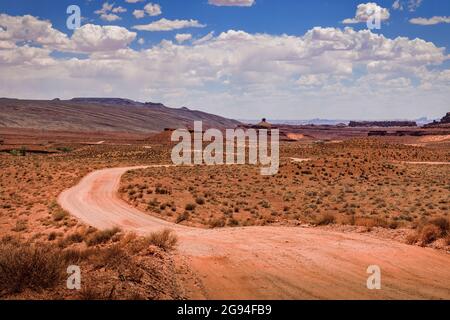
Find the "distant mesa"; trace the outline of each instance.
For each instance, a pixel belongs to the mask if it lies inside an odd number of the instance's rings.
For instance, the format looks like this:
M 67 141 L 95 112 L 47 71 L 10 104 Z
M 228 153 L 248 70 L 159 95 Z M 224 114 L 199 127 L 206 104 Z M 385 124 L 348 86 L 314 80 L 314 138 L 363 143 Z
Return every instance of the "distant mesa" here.
M 417 127 L 417 123 L 414 121 L 350 121 L 349 123 L 349 127 Z
M 259 123 L 255 124 L 243 124 L 239 126 L 240 128 L 247 129 L 256 129 L 256 130 L 260 129 L 264 129 L 268 130 L 272 129 L 276 129 L 278 128 L 268 122 L 266 118 L 263 118 Z
M 450 123 L 450 112 L 448 112 L 441 120 L 441 124 L 446 124 Z
M 134 101 L 129 99 L 117 98 L 102 98 L 82 97 L 78 97 L 70 100 L 69 101 L 77 103 L 94 104 L 118 105 L 141 105 L 142 103 Z
M 273 125 L 268 122 L 267 122 L 266 118 L 263 118 L 262 121 L 257 124 L 253 126 L 252 127 L 252 128 L 257 129 L 276 129 Z
M 271 133 L 270 129 L 271 130 L 275 130 L 278 129 L 279 131 L 279 137 L 280 141 L 291 142 L 293 142 L 299 140 L 299 139 L 285 130 L 280 130 L 280 128 L 268 122 L 266 118 L 263 118 L 259 123 L 255 124 L 244 124 L 239 126 L 239 128 L 244 129 L 254 129 L 258 131 L 259 130 L 268 130 L 267 133 L 270 137 Z
M 425 125 L 425 127 L 430 128 L 450 128 L 450 112 L 449 112 L 439 121 L 434 121 L 433 123 Z
M 155 133 L 160 132 L 167 128 L 188 128 L 193 125 L 194 121 L 203 121 L 204 128 L 216 128 L 221 129 L 234 128 L 241 124 L 240 122 L 204 112 L 186 109 L 171 108 L 159 103 L 148 102 L 144 103 L 122 98 L 78 97 L 70 100 L 38 100 L 0 99 L 0 127 L 55 130 L 60 131 L 103 132 L 144 133 Z

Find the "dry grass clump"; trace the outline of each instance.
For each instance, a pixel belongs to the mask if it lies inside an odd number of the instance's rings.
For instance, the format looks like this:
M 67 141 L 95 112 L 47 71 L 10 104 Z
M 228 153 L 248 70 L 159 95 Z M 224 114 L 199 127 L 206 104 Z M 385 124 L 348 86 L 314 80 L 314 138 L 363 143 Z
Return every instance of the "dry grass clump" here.
M 178 224 L 184 221 L 188 221 L 190 217 L 189 213 L 187 211 L 183 211 L 185 212 L 179 214 L 174 222 Z
M 369 229 L 376 227 L 389 228 L 394 228 L 395 230 L 395 223 L 391 223 L 391 224 L 385 219 L 377 217 L 356 217 L 354 220 L 354 225 L 359 226 L 363 226 Z
M 440 231 L 439 227 L 436 226 L 432 224 L 428 224 L 423 227 L 419 234 L 419 239 L 422 244 L 428 244 L 435 241 L 439 238 L 441 232 Z
M 214 219 L 210 219 L 209 224 L 210 227 L 213 228 L 221 228 L 225 226 L 226 225 L 225 220 L 226 219 L 220 218 L 216 218 Z
M 177 270 L 172 254 L 168 252 L 174 248 L 177 243 L 177 238 L 170 229 L 152 233 L 146 238 L 131 234 L 123 234 L 115 243 L 104 243 L 90 247 L 83 243 L 75 244 L 68 247 L 62 247 L 55 244 L 25 241 L 18 237 L 4 237 L 0 242 L 0 298 L 10 298 L 14 299 L 24 294 L 35 299 L 86 299 L 90 300 L 117 299 L 180 299 L 185 298 L 182 290 L 179 286 Z M 69 265 L 78 265 L 82 272 L 81 291 L 67 290 L 65 284 L 67 276 L 66 270 Z M 101 234 L 97 230 L 88 234 Z M 82 229 L 77 234 L 85 234 Z M 109 234 L 115 233 L 110 230 Z
M 450 234 L 448 234 L 445 239 L 445 244 L 450 246 Z
M 316 218 L 316 220 L 315 224 L 320 226 L 324 225 L 328 225 L 333 224 L 336 222 L 336 217 L 332 214 L 328 213 L 324 213 Z
M 446 235 L 450 232 L 450 224 L 449 220 L 442 217 L 438 218 L 436 218 L 431 220 L 430 223 L 438 227 L 440 230 L 441 237 L 445 236 Z
M 168 229 L 164 229 L 164 230 L 156 232 L 151 233 L 150 236 L 146 237 L 146 241 L 150 244 L 158 247 L 166 251 L 169 251 L 174 249 L 178 241 L 177 235 L 173 234 L 172 230 Z
M 439 239 L 444 238 L 447 246 L 449 245 L 450 233 L 450 223 L 447 219 L 440 217 L 442 218 L 436 218 L 422 224 L 418 226 L 416 233 L 411 235 L 407 238 L 407 242 L 411 244 L 419 243 L 421 245 L 426 245 L 431 243 Z
M 63 266 L 64 258 L 59 250 L 50 246 L 16 242 L 0 243 L 0 293 L 3 294 L 19 293 L 28 288 L 35 290 L 39 290 L 53 287 L 61 281 L 64 269 Z
M 120 228 L 114 227 L 115 228 L 104 230 L 100 230 L 95 232 L 90 235 L 86 242 L 88 246 L 92 246 L 108 242 L 110 240 L 117 234 L 121 231 Z

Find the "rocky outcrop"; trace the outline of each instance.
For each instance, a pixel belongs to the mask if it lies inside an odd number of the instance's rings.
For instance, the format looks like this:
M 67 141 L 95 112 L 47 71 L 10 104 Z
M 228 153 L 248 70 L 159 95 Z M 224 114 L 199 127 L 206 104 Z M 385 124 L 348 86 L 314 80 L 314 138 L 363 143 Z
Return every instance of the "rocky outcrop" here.
M 430 128 L 439 128 L 443 127 L 447 128 L 450 127 L 450 112 L 449 112 L 439 121 L 434 121 L 433 123 L 425 125 L 425 127 Z
M 450 112 L 449 112 L 441 119 L 441 123 L 447 124 L 450 123 Z

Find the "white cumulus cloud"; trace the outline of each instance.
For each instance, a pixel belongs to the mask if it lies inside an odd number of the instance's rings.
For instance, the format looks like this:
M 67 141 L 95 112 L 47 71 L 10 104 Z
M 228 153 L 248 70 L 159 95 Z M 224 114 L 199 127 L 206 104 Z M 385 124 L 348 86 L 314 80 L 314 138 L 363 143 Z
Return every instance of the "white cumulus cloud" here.
M 144 31 L 168 31 L 181 29 L 188 28 L 202 28 L 206 26 L 206 25 L 200 23 L 196 20 L 190 19 L 192 20 L 170 20 L 163 18 L 159 20 L 145 25 L 137 25 L 133 26 L 133 29 Z
M 424 18 L 420 17 L 416 18 L 413 18 L 409 20 L 411 24 L 422 25 L 428 26 L 429 25 L 434 25 L 444 23 L 450 23 L 450 16 L 435 16 L 431 18 Z
M 232 116 L 258 118 L 262 115 L 275 118 L 330 116 L 339 118 L 383 116 L 396 117 L 437 116 L 447 111 L 450 98 L 450 70 L 445 62 L 450 58 L 445 50 L 428 41 L 403 37 L 390 38 L 367 30 L 357 31 L 351 28 L 314 28 L 301 35 L 284 35 L 254 34 L 239 30 L 229 30 L 216 35 L 210 33 L 196 41 L 182 42 L 165 40 L 138 50 L 130 49 L 129 44 L 136 39 L 136 33 L 117 26 L 85 25 L 69 37 L 52 27 L 50 22 L 31 17 L 13 17 L 0 14 L 0 24 L 8 29 L 0 32 L 0 96 L 43 98 L 108 95 L 121 96 L 144 101 L 161 101 L 172 106 L 192 106 L 201 110 Z M 61 58 L 51 53 L 62 50 L 87 53 L 82 57 Z
M 111 4 L 107 2 L 103 3 L 102 8 L 95 11 L 94 13 L 100 16 L 101 19 L 110 22 L 114 21 L 121 20 L 121 17 L 117 14 L 119 13 L 123 13 L 127 11 L 127 9 L 120 6 L 114 8 L 114 4 Z
M 380 6 L 372 2 L 368 2 L 370 3 L 358 4 L 356 12 L 354 18 L 348 18 L 342 21 L 345 24 L 351 24 L 364 23 L 368 21 L 374 14 L 378 14 L 381 21 L 389 20 L 390 15 L 389 10 Z
M 106 51 L 112 51 L 126 48 L 136 37 L 136 33 L 129 31 L 125 28 L 117 26 L 100 26 L 91 24 L 87 24 L 76 30 L 71 39 L 71 44 L 75 51 L 85 52 Z
M 190 34 L 176 34 L 175 38 L 178 43 L 182 43 L 191 39 L 192 39 L 192 35 Z
M 145 17 L 145 11 L 143 10 L 135 10 L 134 9 L 133 14 L 135 17 L 135 18 L 140 19 Z
M 68 40 L 67 35 L 53 28 L 51 21 L 41 20 L 31 15 L 17 16 L 10 16 L 6 14 L 0 14 L 0 26 L 4 27 L 0 31 L 0 40 L 16 42 L 23 41 L 55 48 L 67 46 Z
M 413 12 L 417 10 L 421 5 L 423 1 L 424 0 L 395 0 L 392 6 L 393 9 L 403 11 L 406 6 L 408 10 L 408 11 Z
M 150 16 L 157 16 L 162 14 L 161 6 L 158 4 L 149 3 L 144 7 L 144 11 Z

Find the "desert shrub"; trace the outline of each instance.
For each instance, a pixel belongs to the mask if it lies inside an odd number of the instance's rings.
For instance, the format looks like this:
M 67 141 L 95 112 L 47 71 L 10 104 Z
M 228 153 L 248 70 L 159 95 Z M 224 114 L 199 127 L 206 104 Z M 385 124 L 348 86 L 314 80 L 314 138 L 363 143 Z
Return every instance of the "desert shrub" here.
M 88 246 L 91 246 L 100 244 L 108 242 L 115 235 L 120 232 L 120 228 L 115 227 L 115 228 L 99 231 L 92 233 L 89 237 L 86 242 Z
M 222 218 L 217 218 L 215 219 L 210 219 L 209 222 L 209 226 L 212 228 L 220 228 L 225 226 L 225 220 Z
M 57 237 L 57 233 L 55 232 L 51 232 L 48 236 L 48 240 L 51 241 L 55 240 Z
M 271 206 L 269 202 L 265 200 L 262 200 L 259 204 L 264 208 L 270 208 Z
M 430 221 L 430 224 L 432 224 L 436 226 L 440 229 L 441 233 L 441 236 L 444 236 L 448 234 L 450 230 L 450 225 L 449 221 L 445 218 L 435 218 Z
M 416 244 L 419 240 L 419 236 L 417 232 L 415 233 L 409 234 L 406 238 L 406 243 L 411 245 Z
M 26 289 L 38 290 L 50 288 L 54 287 L 60 282 L 64 275 L 63 259 L 59 251 L 48 246 L 25 243 L 6 243 L 0 244 L 0 292 L 4 294 L 19 293 Z
M 68 215 L 68 213 L 66 211 L 62 210 L 59 210 L 55 211 L 52 215 L 54 220 L 56 221 L 60 221 L 65 219 Z
M 155 189 L 155 193 L 158 194 L 164 195 L 168 194 L 172 194 L 171 193 L 170 189 L 162 186 L 158 184 Z
M 168 229 L 164 229 L 164 230 L 156 232 L 151 233 L 146 239 L 146 241 L 150 244 L 158 247 L 166 251 L 173 250 L 176 245 L 178 241 L 177 235 L 173 234 L 172 230 Z
M 17 223 L 16 224 L 14 228 L 11 229 L 13 230 L 11 231 L 20 232 L 27 230 L 28 226 L 27 225 L 27 221 L 25 220 L 19 220 L 15 222 Z
M 96 261 L 97 266 L 114 268 L 116 269 L 122 267 L 130 267 L 130 261 L 131 259 L 129 255 L 124 251 L 118 243 L 110 247 L 102 249 L 95 255 Z
M 67 236 L 65 240 L 66 240 L 68 244 L 76 243 L 80 243 L 84 240 L 84 236 L 80 232 L 76 232 Z
M 185 212 L 181 213 L 177 216 L 176 221 L 175 221 L 177 224 L 182 222 L 185 221 L 189 220 L 189 214 L 186 210 Z
M 333 214 L 327 213 L 320 215 L 316 220 L 316 225 L 325 225 L 334 224 L 336 220 L 336 218 Z
M 69 248 L 64 250 L 63 250 L 61 254 L 62 258 L 66 263 L 67 264 L 76 264 L 87 259 L 96 252 L 92 249 L 90 248 L 86 249 L 76 248 Z
M 231 227 L 234 227 L 239 225 L 239 221 L 233 218 L 229 218 L 227 222 L 227 225 Z
M 26 156 L 26 149 L 25 147 L 21 147 L 20 149 L 11 150 L 10 153 L 11 155 L 16 156 Z
M 195 201 L 196 201 L 196 203 L 200 205 L 204 205 L 205 203 L 205 199 L 202 197 L 197 197 Z
M 448 220 L 444 218 L 436 218 L 423 225 L 419 225 L 416 234 L 410 235 L 407 239 L 407 243 L 412 244 L 419 242 L 423 245 L 429 244 L 441 238 L 447 237 L 446 239 L 450 238 L 450 225 Z
M 441 232 L 440 228 L 433 224 L 426 224 L 421 230 L 419 234 L 419 240 L 420 240 L 422 244 L 428 244 L 436 240 L 440 237 L 441 233 Z
M 185 210 L 190 211 L 194 211 L 196 207 L 196 205 L 192 203 L 188 203 L 187 205 L 186 203 Z
M 355 220 L 354 225 L 360 226 L 364 226 L 368 228 L 379 227 L 387 228 L 389 226 L 389 222 L 386 220 L 382 218 L 378 218 L 360 217 L 356 217 Z
M 71 152 L 72 150 L 71 148 L 67 147 L 63 146 L 65 147 L 60 147 L 56 148 L 56 150 L 66 153 Z

